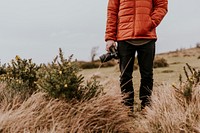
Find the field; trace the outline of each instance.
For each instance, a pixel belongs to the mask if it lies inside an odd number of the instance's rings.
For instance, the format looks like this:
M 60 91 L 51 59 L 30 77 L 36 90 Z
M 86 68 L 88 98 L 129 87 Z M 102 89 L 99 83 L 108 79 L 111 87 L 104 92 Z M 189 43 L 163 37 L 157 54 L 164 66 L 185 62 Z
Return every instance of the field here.
M 85 69 L 79 72 L 84 76 L 85 81 L 90 80 L 93 76 L 99 81 L 103 88 L 104 93 L 88 100 L 82 100 L 78 102 L 71 101 L 67 101 L 63 99 L 55 98 L 49 98 L 46 93 L 37 91 L 29 96 L 28 98 L 24 99 L 22 93 L 10 93 L 2 82 L 0 85 L 0 133 L 200 133 L 200 84 L 200 56 L 200 48 L 192 48 L 188 49 L 183 49 L 156 55 L 156 59 L 161 58 L 167 59 L 168 67 L 156 68 L 154 70 L 154 88 L 151 106 L 146 108 L 145 114 L 140 111 L 140 102 L 138 98 L 138 91 L 140 79 L 139 71 L 135 70 L 133 74 L 133 79 L 135 91 L 135 108 L 134 113 L 130 113 L 128 108 L 124 106 L 121 102 L 122 97 L 120 92 L 119 83 L 119 78 L 120 74 L 118 66 L 103 68 L 100 65 L 98 69 Z M 51 65 L 47 67 L 49 74 L 53 74 L 55 76 L 54 81 L 61 83 L 58 79 L 65 81 L 66 77 L 60 78 L 64 71 L 58 70 L 59 66 L 54 64 L 52 72 Z M 61 65 L 63 68 L 67 68 L 72 65 L 68 63 L 65 67 Z M 69 75 L 74 73 L 74 70 L 68 72 Z M 180 75 L 182 75 L 182 82 L 179 81 Z M 41 81 L 45 81 L 44 75 Z M 186 63 L 190 66 L 189 68 Z
M 157 54 L 155 58 L 162 58 L 166 59 L 168 64 L 169 64 L 169 67 L 157 68 L 154 69 L 154 88 L 158 87 L 161 85 L 166 85 L 179 84 L 179 77 L 181 73 L 183 80 L 186 80 L 184 74 L 185 76 L 184 69 L 182 68 L 186 67 L 186 63 L 188 63 L 188 64 L 196 69 L 200 69 L 200 58 L 199 60 L 200 52 L 200 48 L 192 48 L 188 49 L 183 49 L 165 53 L 159 54 Z M 108 92 L 110 92 L 113 94 L 120 93 L 119 82 L 119 78 L 120 74 L 118 66 L 113 66 L 115 67 L 103 68 L 99 67 L 98 69 L 85 69 L 81 72 L 86 78 L 89 77 L 96 76 L 101 82 L 108 90 Z M 138 105 L 139 101 L 138 96 L 138 90 L 140 82 L 140 76 L 139 71 L 138 69 L 134 71 L 133 76 L 133 81 L 136 95 L 135 98 L 136 105 Z

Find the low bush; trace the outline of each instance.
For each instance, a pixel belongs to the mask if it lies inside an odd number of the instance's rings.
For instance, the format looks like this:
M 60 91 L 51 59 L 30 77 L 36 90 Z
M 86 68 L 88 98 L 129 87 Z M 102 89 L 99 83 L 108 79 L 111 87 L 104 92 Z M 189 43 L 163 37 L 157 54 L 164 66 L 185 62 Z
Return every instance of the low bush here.
M 59 51 L 59 56 L 56 57 L 53 61 L 54 62 L 42 66 L 38 73 L 38 79 L 37 84 L 40 89 L 40 90 L 44 90 L 51 96 L 55 98 L 65 99 L 65 100 L 69 101 L 74 100 L 78 100 L 78 101 L 91 99 L 93 97 L 98 95 L 102 92 L 102 88 L 100 84 L 96 79 L 92 79 L 84 84 L 84 77 L 81 75 L 77 75 L 80 70 L 77 63 L 78 62 L 72 61 L 72 56 L 69 57 L 69 59 L 65 59 L 63 55 L 61 48 Z
M 94 78 L 89 79 L 88 81 L 84 81 L 84 77 L 82 75 L 78 75 L 78 73 L 81 69 L 78 66 L 76 61 L 72 61 L 72 56 L 69 57 L 69 59 L 65 59 L 61 49 L 59 49 L 59 54 L 51 63 L 45 64 L 36 65 L 36 64 L 32 62 L 32 59 L 22 59 L 18 56 L 12 60 L 10 64 L 6 65 L 5 64 L 0 66 L 0 82 L 5 83 L 10 92 L 8 93 L 19 93 L 25 100 L 32 94 L 36 91 L 43 91 L 47 92 L 50 96 L 55 98 L 64 99 L 68 101 L 71 100 L 75 100 L 79 101 L 83 100 L 87 100 L 97 96 L 102 93 L 102 87 L 98 81 Z
M 98 68 L 100 65 L 100 63 L 96 62 L 80 62 L 79 64 L 80 68 L 85 69 L 89 69 Z
M 10 62 L 6 67 L 5 63 L 2 67 L 1 65 L 1 72 L 0 81 L 6 83 L 6 86 L 7 84 L 8 88 L 12 88 L 14 90 L 14 94 L 15 92 L 19 93 L 23 93 L 24 95 L 29 94 L 29 95 L 36 91 L 38 89 L 36 83 L 36 82 L 38 79 L 36 75 L 37 75 L 37 72 L 41 67 L 32 62 L 32 59 L 22 59 L 18 56 L 15 56 L 17 57 Z
M 169 65 L 167 62 L 167 60 L 163 58 L 158 58 L 154 60 L 154 65 L 153 63 L 154 68 L 164 67 L 168 67 Z
M 83 69 L 88 69 L 99 68 L 100 67 L 102 68 L 105 67 L 103 68 L 108 67 L 112 67 L 116 65 L 117 63 L 117 61 L 115 60 L 111 60 L 107 62 L 101 63 L 101 61 L 100 60 L 96 60 L 96 61 L 91 62 L 87 62 L 81 61 L 77 63 L 79 63 L 79 67 Z
M 1 65 L 1 62 L 0 65 L 0 75 L 5 74 L 6 74 L 6 64 Z
M 200 48 L 200 43 L 197 43 L 196 46 L 196 48 Z

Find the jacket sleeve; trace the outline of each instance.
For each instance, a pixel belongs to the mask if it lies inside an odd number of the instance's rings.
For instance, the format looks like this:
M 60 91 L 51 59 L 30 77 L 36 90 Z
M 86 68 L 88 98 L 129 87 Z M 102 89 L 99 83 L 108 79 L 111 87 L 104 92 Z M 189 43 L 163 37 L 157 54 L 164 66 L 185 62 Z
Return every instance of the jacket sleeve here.
M 116 38 L 117 34 L 117 30 L 118 18 L 119 4 L 119 0 L 110 0 L 108 1 L 107 14 L 106 30 L 105 35 L 105 41 L 109 40 L 113 40 L 116 41 L 117 39 L 116 40 L 117 36 Z
M 153 28 L 157 27 L 160 23 L 166 14 L 167 14 L 168 10 L 168 0 L 153 0 L 153 4 L 154 8 L 153 6 L 153 11 L 151 15 L 152 22 L 153 24 Z

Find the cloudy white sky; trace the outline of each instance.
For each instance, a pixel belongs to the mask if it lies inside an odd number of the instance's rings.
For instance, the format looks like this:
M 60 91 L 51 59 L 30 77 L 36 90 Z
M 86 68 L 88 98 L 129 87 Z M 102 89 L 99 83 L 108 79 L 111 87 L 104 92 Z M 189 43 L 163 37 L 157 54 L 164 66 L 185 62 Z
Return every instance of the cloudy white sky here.
M 74 54 L 73 59 L 90 61 L 90 52 L 93 47 L 99 47 L 97 52 L 99 55 L 106 53 L 105 48 L 104 36 L 106 19 L 107 0 L 0 0 L 0 58 L 2 63 L 7 63 L 17 55 L 21 56 L 23 58 L 32 58 L 34 62 L 41 63 L 46 63 L 51 61 L 58 53 L 58 49 L 61 47 L 66 58 L 72 54 Z M 195 46 L 197 42 L 200 42 L 200 0 L 169 0 L 169 12 L 157 29 L 158 36 L 157 47 L 157 53 L 165 52 L 175 50 L 181 48 L 187 48 Z

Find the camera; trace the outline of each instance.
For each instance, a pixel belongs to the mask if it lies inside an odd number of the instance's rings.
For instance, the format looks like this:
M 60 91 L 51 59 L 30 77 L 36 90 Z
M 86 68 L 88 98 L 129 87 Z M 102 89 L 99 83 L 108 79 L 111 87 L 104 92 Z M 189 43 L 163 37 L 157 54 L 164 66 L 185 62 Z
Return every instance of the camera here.
M 109 50 L 111 51 L 107 53 L 102 55 L 99 57 L 101 62 L 104 63 L 102 62 L 106 62 L 114 58 L 114 59 L 118 59 L 118 53 L 117 49 L 113 46 L 111 46 Z

